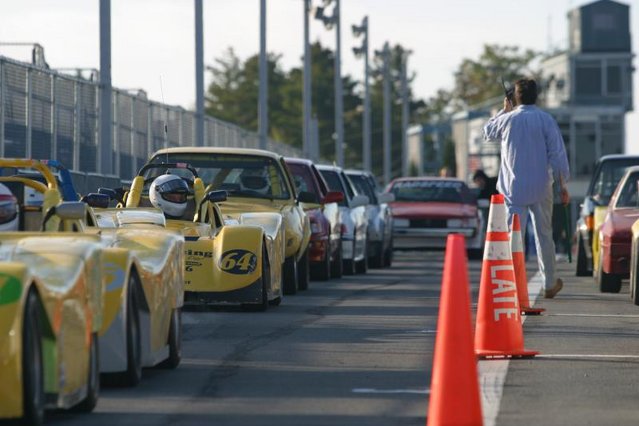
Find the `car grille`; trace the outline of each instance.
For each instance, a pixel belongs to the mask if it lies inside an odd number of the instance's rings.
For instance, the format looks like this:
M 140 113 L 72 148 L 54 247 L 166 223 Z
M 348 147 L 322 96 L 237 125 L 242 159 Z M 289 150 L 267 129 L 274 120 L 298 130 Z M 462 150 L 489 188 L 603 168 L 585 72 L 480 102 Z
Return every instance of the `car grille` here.
M 410 228 L 447 228 L 447 223 L 446 219 L 410 219 Z

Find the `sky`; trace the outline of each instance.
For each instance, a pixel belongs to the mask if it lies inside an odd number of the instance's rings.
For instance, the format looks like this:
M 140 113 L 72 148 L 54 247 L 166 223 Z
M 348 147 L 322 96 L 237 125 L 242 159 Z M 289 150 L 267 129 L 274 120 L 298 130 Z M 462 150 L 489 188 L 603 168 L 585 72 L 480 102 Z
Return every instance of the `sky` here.
M 440 88 L 449 89 L 453 83 L 453 73 L 464 58 L 477 58 L 486 43 L 508 44 L 543 51 L 551 47 L 566 47 L 568 30 L 566 15 L 568 10 L 592 2 L 585 0 L 341 0 L 342 30 L 342 72 L 359 80 L 363 75 L 363 64 L 350 50 L 362 43 L 352 35 L 350 25 L 359 23 L 366 14 L 369 20 L 369 45 L 371 50 L 381 48 L 384 42 L 399 43 L 413 51 L 409 61 L 409 69 L 416 74 L 413 89 L 415 97 L 428 99 Z M 194 48 L 194 0 L 112 0 L 112 80 L 115 87 L 127 89 L 144 89 L 151 99 L 192 109 L 195 102 Z M 4 0 L 0 17 L 0 42 L 36 42 L 44 47 L 46 60 L 52 68 L 82 67 L 99 68 L 99 0 L 23 0 L 11 2 Z M 259 0 L 204 0 L 204 61 L 209 66 L 231 46 L 242 59 L 259 51 Z M 301 66 L 303 47 L 303 0 L 267 0 L 267 51 L 282 55 L 283 69 Z M 639 153 L 639 111 L 626 115 L 627 153 Z M 319 21 L 311 20 L 311 41 L 319 40 L 332 49 L 335 45 L 335 30 L 327 31 Z M 622 0 L 631 6 L 631 28 L 633 49 L 639 49 L 639 1 Z M 18 59 L 29 60 L 29 49 L 0 45 L 0 54 Z M 635 72 L 633 79 L 635 105 L 639 108 L 639 72 Z M 321 6 L 321 0 L 312 0 L 315 6 Z

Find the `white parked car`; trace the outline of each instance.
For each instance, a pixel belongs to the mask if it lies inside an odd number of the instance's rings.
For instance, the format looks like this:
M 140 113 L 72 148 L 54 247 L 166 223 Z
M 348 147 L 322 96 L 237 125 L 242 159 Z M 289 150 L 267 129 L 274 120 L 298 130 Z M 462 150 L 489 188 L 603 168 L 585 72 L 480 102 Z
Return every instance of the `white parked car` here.
M 374 176 L 369 172 L 358 170 L 346 170 L 346 174 L 350 179 L 359 193 L 366 195 L 369 199 L 369 204 L 367 205 L 368 225 L 368 265 L 374 267 L 381 267 L 390 266 L 392 262 L 393 244 L 393 237 L 392 228 L 393 220 L 389 204 L 394 200 L 394 195 L 390 193 L 379 193 Z
M 367 260 L 368 243 L 367 238 L 368 219 L 367 214 L 367 205 L 369 201 L 367 195 L 359 194 L 352 183 L 341 168 L 333 166 L 317 166 L 329 187 L 331 191 L 343 192 L 345 196 L 343 201 L 339 204 L 342 217 L 342 250 L 344 274 L 365 273 L 368 267 Z

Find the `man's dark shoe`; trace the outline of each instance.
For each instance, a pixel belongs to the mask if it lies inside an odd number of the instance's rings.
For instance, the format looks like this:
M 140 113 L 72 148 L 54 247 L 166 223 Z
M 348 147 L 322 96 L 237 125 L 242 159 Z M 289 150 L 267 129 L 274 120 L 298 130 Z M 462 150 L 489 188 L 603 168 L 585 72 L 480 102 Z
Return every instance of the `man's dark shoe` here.
M 544 295 L 545 298 L 550 299 L 554 298 L 557 293 L 563 288 L 563 283 L 562 279 L 558 278 L 557 278 L 555 282 L 555 284 L 553 288 L 545 290 Z

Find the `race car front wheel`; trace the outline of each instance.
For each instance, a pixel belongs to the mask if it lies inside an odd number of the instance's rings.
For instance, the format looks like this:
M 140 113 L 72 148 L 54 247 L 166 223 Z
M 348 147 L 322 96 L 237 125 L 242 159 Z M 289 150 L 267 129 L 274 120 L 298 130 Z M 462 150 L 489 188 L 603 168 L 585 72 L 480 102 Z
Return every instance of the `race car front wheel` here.
M 36 292 L 30 289 L 25 306 L 23 332 L 22 372 L 23 376 L 23 420 L 25 424 L 36 425 L 41 425 L 44 420 L 44 403 L 45 399 L 44 390 L 44 383 L 41 332 L 39 301 Z
M 169 354 L 168 358 L 159 365 L 164 368 L 173 369 L 177 368 L 180 363 L 181 359 L 182 328 L 181 309 L 177 308 L 172 310 L 172 312 L 168 338 Z
M 293 295 L 297 293 L 298 287 L 298 280 L 297 263 L 294 256 L 289 256 L 291 257 L 286 258 L 283 265 L 284 285 L 284 294 Z
M 75 408 L 76 411 L 88 413 L 92 412 L 97 404 L 99 396 L 100 381 L 99 366 L 99 361 L 98 338 L 97 333 L 93 333 L 91 339 L 91 343 L 89 357 L 89 368 L 87 380 L 87 394 L 84 400 L 78 404 Z

